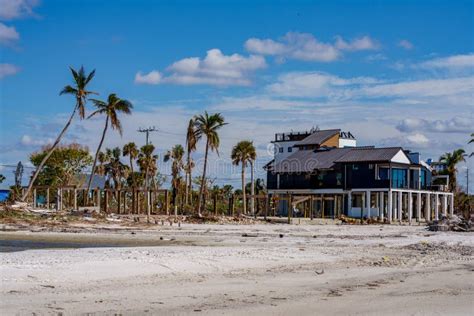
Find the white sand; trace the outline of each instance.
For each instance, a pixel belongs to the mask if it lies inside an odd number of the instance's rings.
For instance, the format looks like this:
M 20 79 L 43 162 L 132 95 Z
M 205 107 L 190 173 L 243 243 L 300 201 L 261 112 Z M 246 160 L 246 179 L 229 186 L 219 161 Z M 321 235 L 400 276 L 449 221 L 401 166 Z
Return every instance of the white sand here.
M 184 314 L 291 315 L 472 315 L 474 310 L 474 235 L 465 233 L 429 233 L 422 227 L 396 226 L 274 225 L 235 226 L 227 225 L 184 225 L 180 227 L 158 227 L 150 231 L 102 233 L 38 233 L 18 232 L 13 235 L 19 238 L 43 238 L 83 240 L 134 240 L 138 243 L 160 239 L 175 239 L 166 246 L 144 247 L 61 249 L 43 249 L 0 254 L 1 276 L 0 308 L 2 315 L 61 314 L 114 314 L 133 315 L 144 314 L 179 315 Z M 11 238 L 13 233 L 0 233 L 0 238 Z M 258 237 L 241 237 L 242 233 L 258 234 Z

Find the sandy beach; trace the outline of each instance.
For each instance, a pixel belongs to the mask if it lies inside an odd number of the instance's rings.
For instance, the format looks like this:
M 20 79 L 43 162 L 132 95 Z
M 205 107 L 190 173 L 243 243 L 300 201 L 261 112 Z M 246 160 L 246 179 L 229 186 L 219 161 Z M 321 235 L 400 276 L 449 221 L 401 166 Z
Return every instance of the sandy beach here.
M 422 226 L 393 226 L 381 225 L 363 226 L 329 225 L 202 225 L 184 224 L 180 227 L 161 226 L 149 229 L 79 232 L 39 232 L 21 231 L 0 233 L 3 245 L 9 241 L 43 242 L 35 249 L 29 249 L 33 244 L 11 249 L 0 254 L 1 270 L 0 308 L 4 315 L 58 314 L 129 315 L 150 314 L 173 315 L 201 314 L 212 315 L 247 315 L 251 313 L 261 315 L 307 315 L 324 314 L 347 315 L 470 315 L 474 308 L 474 235 L 469 233 L 429 232 Z M 63 242 L 63 247 L 51 248 L 51 244 Z M 86 247 L 92 243 L 101 247 Z

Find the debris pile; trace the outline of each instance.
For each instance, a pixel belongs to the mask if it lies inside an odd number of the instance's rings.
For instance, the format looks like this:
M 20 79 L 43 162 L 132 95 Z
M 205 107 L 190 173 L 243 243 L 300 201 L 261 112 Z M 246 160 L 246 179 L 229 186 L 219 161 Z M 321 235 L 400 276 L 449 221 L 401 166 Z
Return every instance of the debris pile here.
M 473 231 L 473 226 L 471 220 L 467 220 L 460 216 L 453 215 L 451 218 L 444 217 L 440 220 L 436 220 L 429 224 L 428 229 L 431 231 L 449 231 L 466 232 Z

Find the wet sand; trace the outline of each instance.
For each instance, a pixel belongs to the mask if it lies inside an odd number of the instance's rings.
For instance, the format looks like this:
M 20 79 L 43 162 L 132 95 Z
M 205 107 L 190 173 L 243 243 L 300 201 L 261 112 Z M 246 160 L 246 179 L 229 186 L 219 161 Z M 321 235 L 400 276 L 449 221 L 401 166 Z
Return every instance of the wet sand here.
M 242 315 L 252 313 L 259 315 L 306 315 L 325 314 L 348 315 L 431 315 L 435 314 L 470 315 L 474 309 L 474 235 L 469 233 L 428 232 L 422 227 L 374 225 L 370 226 L 308 225 L 195 225 L 187 224 L 180 227 L 156 227 L 144 230 L 82 233 L 40 232 L 0 232 L 0 240 L 46 243 L 46 249 L 25 249 L 21 251 L 0 253 L 1 273 L 0 309 L 5 315 L 58 314 L 132 315 L 153 314 L 182 315 L 202 313 L 212 315 Z M 51 247 L 54 243 L 63 244 L 63 248 Z

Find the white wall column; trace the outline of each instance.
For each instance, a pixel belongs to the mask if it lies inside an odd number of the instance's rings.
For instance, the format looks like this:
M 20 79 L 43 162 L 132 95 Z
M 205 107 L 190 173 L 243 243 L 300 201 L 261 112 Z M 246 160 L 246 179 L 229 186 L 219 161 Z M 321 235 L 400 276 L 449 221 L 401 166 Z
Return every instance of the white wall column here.
M 366 192 L 366 203 L 367 213 L 367 217 L 370 218 L 371 216 L 371 210 L 370 212 L 371 204 L 371 193 L 368 189 Z
M 403 193 L 401 190 L 398 194 L 398 221 L 401 223 L 403 219 Z
M 408 220 L 410 224 L 412 223 L 413 209 L 413 201 L 412 192 L 408 192 Z
M 450 196 L 450 216 L 451 218 L 454 214 L 454 194 L 453 192 Z
M 447 198 L 447 194 L 443 194 L 443 216 L 447 217 L 447 206 L 448 208 L 447 202 L 448 204 Z
M 425 212 L 425 219 L 426 221 L 430 221 L 431 219 L 431 198 L 430 193 L 427 193 L 426 195 Z
M 398 204 L 397 193 L 395 190 L 393 193 L 393 211 L 392 213 L 393 217 L 393 221 L 397 221 L 398 213 Z
M 393 191 L 389 190 L 387 196 L 387 218 L 389 223 L 391 223 L 392 219 L 392 192 Z
M 422 197 L 421 193 L 417 193 L 417 221 L 420 222 L 421 222 L 421 195 Z
M 384 221 L 384 192 L 380 192 L 379 195 L 379 216 L 382 222 Z
M 435 215 L 434 220 L 439 220 L 439 200 L 438 193 L 435 193 L 434 196 L 435 202 L 434 200 L 435 211 Z

